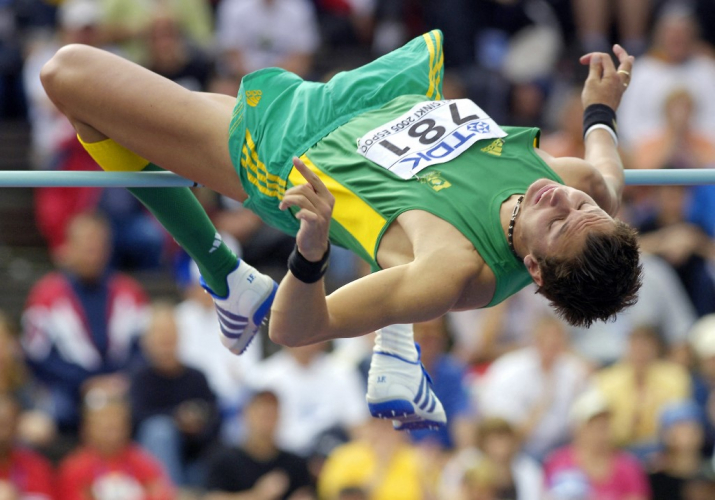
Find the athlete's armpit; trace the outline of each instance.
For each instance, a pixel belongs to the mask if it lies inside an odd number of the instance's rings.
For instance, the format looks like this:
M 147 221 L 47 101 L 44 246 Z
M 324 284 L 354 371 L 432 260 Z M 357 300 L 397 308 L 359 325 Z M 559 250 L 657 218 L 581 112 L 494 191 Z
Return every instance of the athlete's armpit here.
M 572 157 L 566 157 L 558 158 L 550 157 L 546 160 L 549 165 L 562 179 L 566 185 L 580 190 L 591 196 L 601 208 L 610 214 L 614 215 L 614 206 L 617 207 L 619 203 L 609 186 L 604 176 L 597 168 L 587 161 L 580 158 Z

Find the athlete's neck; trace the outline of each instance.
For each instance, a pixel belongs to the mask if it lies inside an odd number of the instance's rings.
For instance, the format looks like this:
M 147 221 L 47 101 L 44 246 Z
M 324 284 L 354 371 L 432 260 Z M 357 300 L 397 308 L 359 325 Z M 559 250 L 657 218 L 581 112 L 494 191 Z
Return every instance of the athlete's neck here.
M 523 194 L 519 193 L 511 196 L 503 202 L 500 208 L 500 223 L 506 239 L 508 236 L 508 230 L 514 209 L 517 203 L 519 198 Z M 514 248 L 521 260 L 529 252 L 522 240 L 522 233 L 520 225 L 520 214 L 518 214 L 515 220 L 515 224 L 513 234 L 513 240 Z

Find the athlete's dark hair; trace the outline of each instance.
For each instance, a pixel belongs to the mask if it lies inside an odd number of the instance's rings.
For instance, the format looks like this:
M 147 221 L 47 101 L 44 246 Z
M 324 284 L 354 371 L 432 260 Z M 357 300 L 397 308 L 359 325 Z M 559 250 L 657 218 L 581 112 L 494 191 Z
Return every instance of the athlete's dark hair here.
M 622 221 L 615 220 L 615 229 L 607 232 L 593 232 L 587 236 L 583 251 L 567 258 L 537 257 L 543 283 L 536 291 L 549 299 L 559 316 L 574 326 L 590 327 L 597 320 L 605 321 L 615 318 L 616 313 L 636 303 L 638 291 L 642 283 L 642 267 L 639 261 L 639 251 L 636 231 Z

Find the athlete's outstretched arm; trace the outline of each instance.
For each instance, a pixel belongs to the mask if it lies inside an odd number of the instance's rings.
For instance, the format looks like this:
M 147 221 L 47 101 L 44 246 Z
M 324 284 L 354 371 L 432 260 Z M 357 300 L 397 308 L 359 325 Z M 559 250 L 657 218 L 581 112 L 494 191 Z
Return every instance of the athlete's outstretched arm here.
M 278 343 L 291 346 L 303 345 L 337 338 L 358 336 L 388 325 L 424 321 L 443 315 L 452 308 L 464 289 L 469 272 L 454 263 L 467 261 L 452 254 L 459 251 L 441 248 L 430 255 L 421 256 L 410 263 L 378 272 L 351 283 L 326 298 L 323 280 L 310 284 L 302 282 L 289 272 L 282 281 L 271 310 L 270 337 Z M 299 251 L 308 261 L 319 262 L 327 248 L 328 232 L 333 202 L 333 197 L 317 176 L 296 158 L 293 163 L 309 183 L 288 190 L 281 204 L 282 208 L 296 206 L 301 208 L 295 216 L 302 222 L 296 239 Z
M 341 288 L 326 298 L 322 281 L 314 284 L 305 284 L 288 273 L 281 283 L 271 312 L 270 338 L 279 344 L 297 346 L 335 339 L 359 336 L 393 324 L 402 324 L 426 321 L 442 316 L 454 306 L 466 285 L 465 274 L 453 265 L 455 260 L 452 256 L 440 254 L 437 258 L 427 258 L 371 274 Z
M 582 98 L 584 109 L 593 104 L 604 104 L 616 111 L 630 79 L 630 73 L 634 60 L 620 45 L 614 45 L 614 52 L 620 62 L 617 70 L 609 54 L 601 53 L 593 53 L 582 57 L 581 62 L 590 66 L 589 75 L 585 83 Z M 598 193 L 602 199 L 602 208 L 614 216 L 620 206 L 623 188 L 625 184 L 622 162 L 616 144 L 608 131 L 603 129 L 597 129 L 589 133 L 585 141 L 585 160 L 593 166 L 602 175 L 605 182 L 605 193 Z

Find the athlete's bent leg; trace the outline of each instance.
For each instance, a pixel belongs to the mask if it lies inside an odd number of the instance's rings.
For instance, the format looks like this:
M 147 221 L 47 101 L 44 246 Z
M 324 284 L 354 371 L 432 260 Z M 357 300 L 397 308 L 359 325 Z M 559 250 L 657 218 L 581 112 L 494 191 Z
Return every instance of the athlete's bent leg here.
M 192 93 L 159 76 L 110 54 L 83 46 L 71 46 L 60 51 L 43 70 L 43 82 L 51 98 L 73 123 L 86 149 L 105 170 L 156 170 L 160 168 L 133 151 L 139 151 L 171 167 L 175 172 L 205 184 L 239 200 L 246 198 L 228 155 L 228 131 L 233 99 L 227 96 Z M 156 217 L 198 264 L 208 289 L 214 297 L 221 322 L 222 342 L 233 352 L 240 353 L 247 347 L 271 305 L 275 290 L 274 282 L 237 258 L 223 243 L 202 208 L 188 188 L 138 188 L 130 190 Z M 125 84 L 118 88 L 106 73 L 118 80 Z M 192 119 L 186 120 L 185 113 Z
M 171 81 L 113 54 L 81 44 L 64 46 L 43 68 L 41 78 L 48 95 L 55 104 L 78 128 L 88 142 L 96 142 L 108 137 L 152 163 L 165 166 L 174 172 L 242 202 L 246 197 L 231 160 L 228 148 L 229 127 L 233 109 L 233 100 L 228 96 L 224 99 L 190 91 Z

